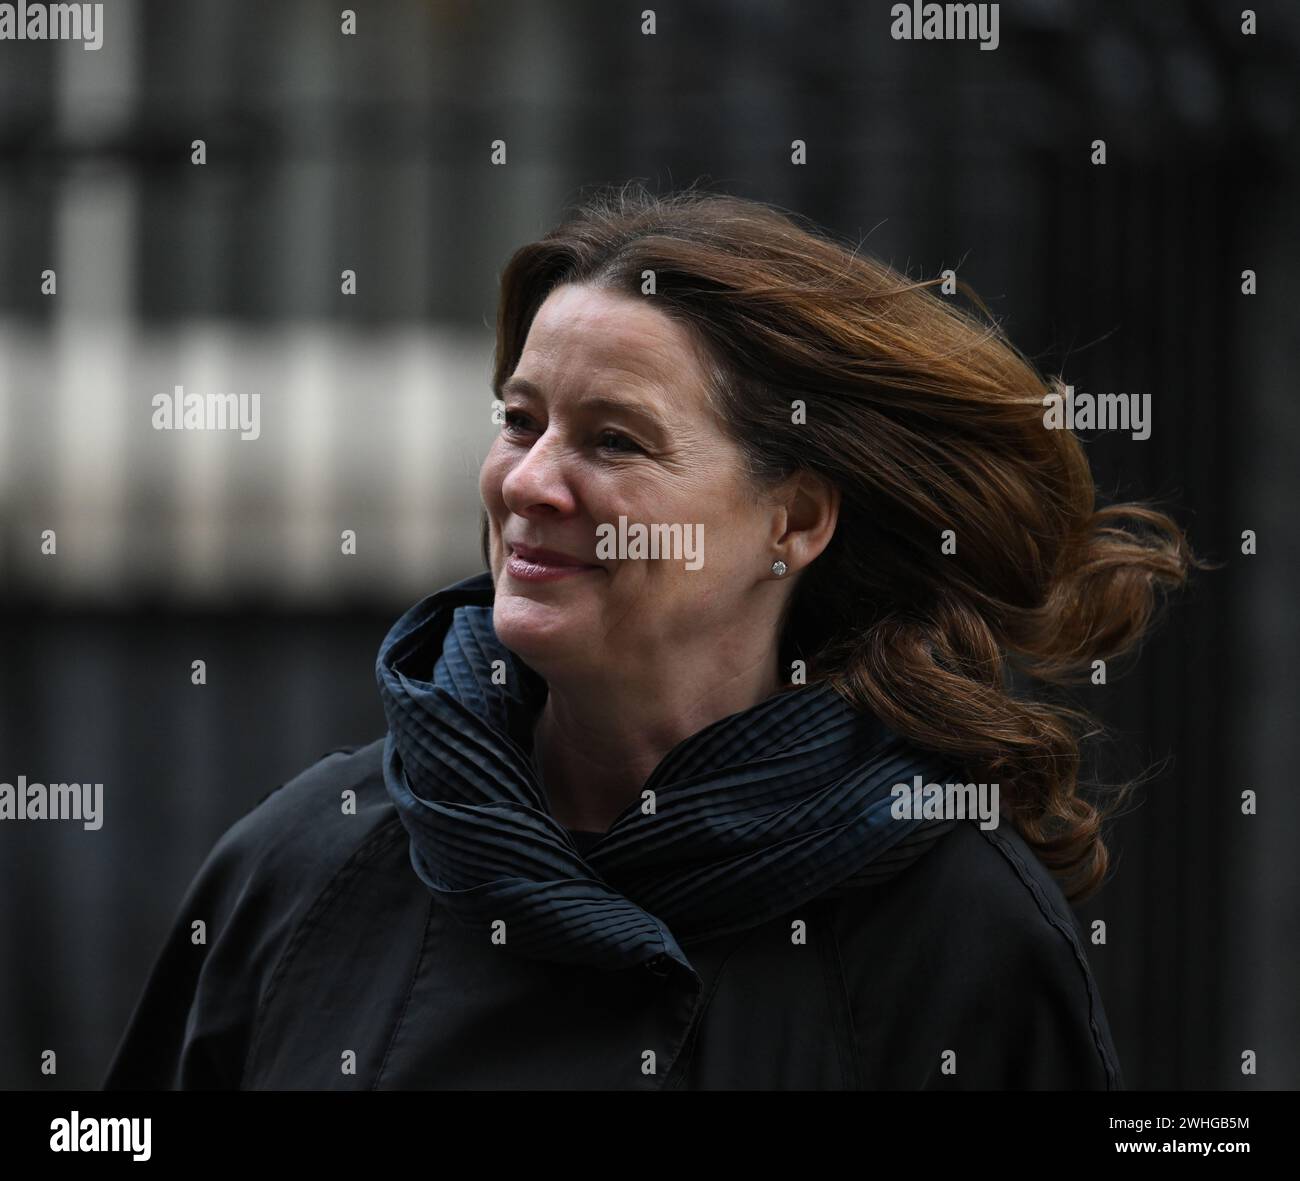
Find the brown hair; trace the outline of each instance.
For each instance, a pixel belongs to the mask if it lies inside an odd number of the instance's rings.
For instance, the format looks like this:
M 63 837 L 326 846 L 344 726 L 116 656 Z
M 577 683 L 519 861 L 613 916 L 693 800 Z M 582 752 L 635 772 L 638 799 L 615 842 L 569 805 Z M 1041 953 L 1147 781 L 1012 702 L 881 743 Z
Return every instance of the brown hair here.
M 1015 692 L 1015 675 L 1061 685 L 1085 676 L 1093 660 L 1115 658 L 1136 646 L 1150 625 L 1160 589 L 1180 585 L 1196 562 L 1175 522 L 1146 504 L 1098 506 L 1085 452 L 1071 431 L 1044 426 L 1044 395 L 1063 388 L 1060 378 L 1045 379 L 1009 341 L 974 292 L 958 283 L 990 323 L 928 291 L 942 279 L 914 281 L 792 214 L 746 199 L 688 190 L 661 197 L 628 185 L 595 193 L 549 234 L 515 252 L 502 275 L 494 382 L 497 393 L 517 365 L 532 318 L 558 284 L 582 283 L 641 297 L 647 272 L 653 272 L 655 305 L 688 326 L 702 345 L 719 414 L 747 457 L 757 489 L 804 469 L 824 475 L 842 491 L 836 534 L 819 558 L 800 574 L 781 636 L 782 661 L 803 659 L 809 682 L 820 679 L 918 745 L 947 755 L 966 772 L 999 784 L 1003 811 L 1076 902 L 1099 889 L 1109 864 L 1101 823 L 1112 812 L 1084 799 L 1078 785 L 1080 731 L 1091 719 L 1077 708 Z M 941 553 L 941 533 L 952 529 L 957 552 Z M 794 423 L 794 402 L 806 406 L 806 422 Z

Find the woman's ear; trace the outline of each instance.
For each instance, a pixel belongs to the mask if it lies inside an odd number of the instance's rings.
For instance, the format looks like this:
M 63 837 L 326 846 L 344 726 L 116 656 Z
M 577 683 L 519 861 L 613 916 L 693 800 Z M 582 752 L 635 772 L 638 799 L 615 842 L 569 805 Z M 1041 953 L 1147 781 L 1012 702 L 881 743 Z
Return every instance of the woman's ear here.
M 800 571 L 813 562 L 828 545 L 835 531 L 842 499 L 841 491 L 835 483 L 820 474 L 804 470 L 790 477 L 779 494 L 779 502 L 785 506 L 775 543 L 781 558 L 793 571 Z

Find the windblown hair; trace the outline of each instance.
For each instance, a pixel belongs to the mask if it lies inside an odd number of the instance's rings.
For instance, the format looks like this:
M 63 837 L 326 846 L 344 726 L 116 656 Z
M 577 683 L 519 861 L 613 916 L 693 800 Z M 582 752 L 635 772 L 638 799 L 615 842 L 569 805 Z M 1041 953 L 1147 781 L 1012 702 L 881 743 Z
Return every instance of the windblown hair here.
M 856 708 L 873 713 L 916 745 L 944 754 L 967 775 L 998 784 L 1003 811 L 1075 902 L 1095 894 L 1109 867 L 1102 822 L 1114 811 L 1084 798 L 1078 779 L 1085 712 L 1014 683 L 1066 684 L 1085 678 L 1094 659 L 1113 659 L 1138 646 L 1152 622 L 1162 591 L 1181 585 L 1196 561 L 1179 527 L 1164 513 L 1138 503 L 1099 507 L 1083 446 L 1070 431 L 1044 426 L 1045 394 L 1064 391 L 1060 377 L 1046 378 L 1013 346 L 975 293 L 958 283 L 989 323 L 928 290 L 942 279 L 914 280 L 840 242 L 800 217 L 751 200 L 688 190 L 661 197 L 627 185 L 588 197 L 560 226 L 514 253 L 501 278 L 494 384 L 497 393 L 519 360 L 531 322 L 546 296 L 560 284 L 584 284 L 645 299 L 690 328 L 711 374 L 711 397 L 762 490 L 802 468 L 837 484 L 842 498 L 835 534 L 823 553 L 799 575 L 781 635 L 782 661 L 805 660 L 808 682 L 826 680 Z M 946 529 L 955 534 L 955 553 L 940 544 Z M 642 295 L 646 272 L 654 274 L 654 295 Z M 795 422 L 795 402 L 806 406 L 806 421 Z

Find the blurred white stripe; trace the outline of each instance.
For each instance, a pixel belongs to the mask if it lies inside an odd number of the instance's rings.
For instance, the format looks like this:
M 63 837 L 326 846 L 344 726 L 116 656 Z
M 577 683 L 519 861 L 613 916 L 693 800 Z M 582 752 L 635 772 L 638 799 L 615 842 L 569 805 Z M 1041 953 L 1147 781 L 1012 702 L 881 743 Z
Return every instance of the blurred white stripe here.
M 57 575 L 75 570 L 79 578 L 106 588 L 121 580 L 126 560 L 124 531 L 125 429 L 131 415 L 127 371 L 132 329 L 126 318 L 81 316 L 78 311 L 85 306 L 131 308 L 132 297 L 130 244 L 133 240 L 134 187 L 124 173 L 91 178 L 77 170 L 61 186 L 56 228 L 56 269 L 58 286 L 52 342 L 53 395 L 56 403 L 56 475 L 59 491 L 51 526 L 58 530 Z
M 303 327 L 293 329 L 285 345 L 290 362 L 288 381 L 270 398 L 263 398 L 263 440 L 269 435 L 281 455 L 286 481 L 284 522 L 290 527 L 284 536 L 285 563 L 290 581 L 304 587 L 324 587 L 330 579 L 330 567 L 341 573 L 341 530 L 352 525 L 342 524 L 330 513 L 341 473 L 334 471 L 330 449 L 335 372 L 339 363 L 335 333 L 326 327 Z M 382 418 L 374 424 L 383 430 Z
M 443 332 L 437 338 L 410 336 L 398 358 L 396 419 L 402 424 L 395 462 L 394 540 L 405 562 L 401 573 L 411 586 L 427 583 L 445 551 L 460 551 L 477 537 L 478 498 L 476 448 L 482 453 L 495 430 L 490 421 L 489 348 L 472 349 L 467 339 Z M 469 545 L 470 561 L 477 562 L 477 544 Z
M 49 336 L 26 321 L 0 321 L 0 458 L 13 458 L 0 467 L 0 522 L 16 544 L 14 569 L 4 577 L 38 593 L 110 600 L 145 591 L 195 601 L 217 601 L 235 593 L 265 593 L 288 602 L 325 602 L 346 589 L 387 602 L 428 594 L 446 576 L 479 568 L 477 470 L 496 430 L 490 419 L 491 332 L 442 326 L 344 333 L 333 322 L 267 331 L 197 320 L 176 331 L 137 333 L 125 322 L 86 317 L 65 310 Z M 243 441 L 237 431 L 153 430 L 152 398 L 178 385 L 188 393 L 261 393 L 261 436 Z M 59 529 L 58 557 L 40 557 L 40 529 Z M 342 529 L 358 529 L 358 557 L 340 554 Z M 67 238 L 70 245 L 96 221 L 89 211 Z
M 179 433 L 163 436 L 158 442 L 184 452 L 182 461 L 163 469 L 177 472 L 174 503 L 177 512 L 176 567 L 177 585 L 183 594 L 194 595 L 221 579 L 228 537 L 228 501 L 225 494 L 230 482 L 230 439 L 219 432 Z M 220 329 L 191 323 L 177 337 L 175 383 L 141 391 L 141 403 L 159 393 L 172 393 L 176 384 L 196 393 L 225 392 L 230 388 L 222 362 L 234 352 L 231 341 L 221 340 Z
M 126 465 L 122 462 L 131 410 L 127 369 L 133 328 L 128 318 L 134 303 L 135 182 L 123 164 L 75 163 L 60 185 L 54 230 L 57 295 L 50 297 L 54 316 L 51 349 L 52 389 L 30 393 L 54 398 L 57 497 L 43 526 L 57 530 L 58 554 L 40 565 L 54 595 L 82 585 L 106 589 L 120 583 L 127 565 L 124 512 Z M 121 133 L 130 118 L 135 97 L 137 6 L 130 1 L 100 9 L 104 23 L 102 48 L 88 53 L 80 42 L 60 42 L 55 46 L 57 69 L 55 104 L 59 141 L 69 145 L 103 142 Z M 81 314 L 88 308 L 117 308 L 116 314 L 89 319 Z

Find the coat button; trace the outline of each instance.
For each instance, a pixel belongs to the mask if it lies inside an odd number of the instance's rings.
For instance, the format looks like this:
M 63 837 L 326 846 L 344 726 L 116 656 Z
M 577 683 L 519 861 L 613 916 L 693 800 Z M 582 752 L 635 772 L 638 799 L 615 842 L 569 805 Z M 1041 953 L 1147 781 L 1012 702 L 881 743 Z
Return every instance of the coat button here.
M 654 974 L 658 976 L 666 976 L 670 970 L 670 963 L 671 957 L 661 952 L 645 962 L 645 967 Z

